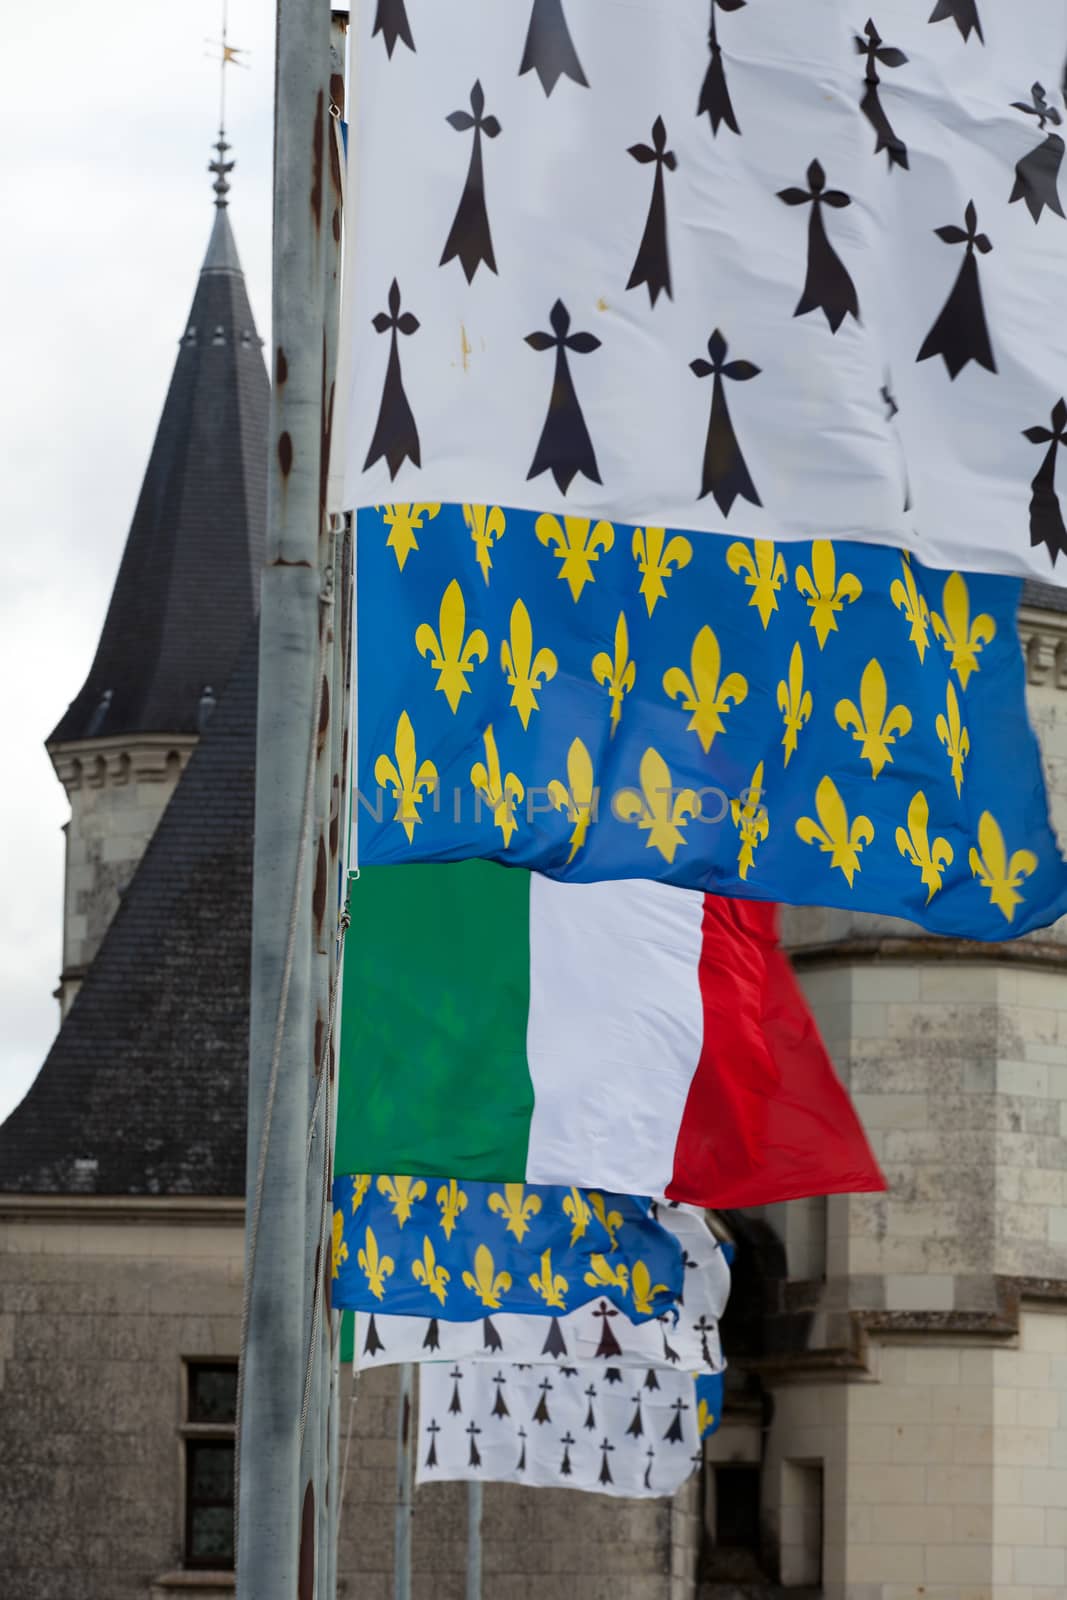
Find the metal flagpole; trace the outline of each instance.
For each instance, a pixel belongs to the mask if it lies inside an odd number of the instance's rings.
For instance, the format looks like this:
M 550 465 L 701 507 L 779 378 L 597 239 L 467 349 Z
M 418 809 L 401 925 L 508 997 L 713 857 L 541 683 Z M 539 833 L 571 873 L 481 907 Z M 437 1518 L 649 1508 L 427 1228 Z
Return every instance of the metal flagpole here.
M 328 62 L 330 14 L 321 0 L 278 0 L 275 128 L 272 374 L 267 533 L 261 604 L 252 942 L 245 1291 L 239 1388 L 237 1600 L 313 1600 L 317 1545 L 317 1502 L 326 1489 L 321 1451 L 302 1475 L 300 1445 L 313 1283 L 306 1244 L 319 1233 L 307 1215 L 306 1144 L 314 1081 L 311 976 L 315 764 L 323 656 L 333 598 L 325 588 L 319 549 L 323 447 L 324 178 L 326 127 L 324 80 Z
M 338 1089 L 335 1046 L 338 1024 L 342 948 L 338 915 L 345 900 L 344 824 L 347 813 L 346 743 L 348 732 L 348 648 L 351 618 L 351 519 L 336 515 L 330 488 L 336 474 L 333 445 L 339 413 L 338 380 L 340 371 L 339 342 L 344 190 L 343 152 L 339 128 L 345 112 L 345 63 L 348 13 L 331 10 L 328 72 L 327 175 L 324 335 L 326 431 L 328 446 L 323 532 L 328 537 L 335 592 L 334 641 L 328 690 L 332 714 L 328 719 L 328 747 L 325 767 L 329 785 L 322 821 L 332 926 L 329 930 L 328 1038 L 325 1061 L 319 1061 L 329 1102 L 327 1122 L 330 1138 L 326 1157 L 331 1183 Z M 320 1594 L 330 1600 L 336 1595 L 340 1507 L 338 1490 L 340 1313 L 329 1309 L 324 1320 L 322 1387 L 324 1468 L 331 1487 L 321 1506 L 324 1565 Z M 332 1262 L 323 1275 L 325 1285 L 332 1280 Z
M 394 1600 L 411 1600 L 411 1556 L 413 1505 L 413 1443 L 412 1414 L 414 1366 L 406 1362 L 400 1368 L 399 1406 L 397 1436 L 396 1497 L 394 1552 Z
M 482 1600 L 482 1540 L 483 1484 L 479 1481 L 469 1481 L 468 1487 L 467 1566 L 465 1600 Z

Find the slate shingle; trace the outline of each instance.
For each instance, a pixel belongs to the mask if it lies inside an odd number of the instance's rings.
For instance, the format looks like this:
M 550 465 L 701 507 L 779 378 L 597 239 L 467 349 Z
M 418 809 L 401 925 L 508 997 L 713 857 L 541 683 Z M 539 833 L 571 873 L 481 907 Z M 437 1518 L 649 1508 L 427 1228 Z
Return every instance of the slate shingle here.
M 201 694 L 208 685 L 219 695 L 258 607 L 258 587 L 264 547 L 269 381 L 225 207 L 218 210 L 94 662 L 84 685 L 50 736 L 48 744 L 137 733 L 197 733 Z M 98 715 L 107 690 L 112 694 L 104 716 Z
M 54 1193 L 244 1195 L 258 624 L 251 624 L 234 673 L 165 813 L 34 1085 L 0 1130 L 0 1192 Z

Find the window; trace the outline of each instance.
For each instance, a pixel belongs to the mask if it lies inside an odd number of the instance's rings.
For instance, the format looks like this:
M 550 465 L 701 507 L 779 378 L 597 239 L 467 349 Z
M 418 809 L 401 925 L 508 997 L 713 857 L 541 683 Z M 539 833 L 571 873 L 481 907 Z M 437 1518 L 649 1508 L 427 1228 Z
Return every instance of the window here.
M 743 1584 L 754 1583 L 764 1578 L 760 1493 L 761 1472 L 758 1464 L 750 1461 L 713 1461 L 708 1461 L 707 1497 L 700 1577 L 709 1582 Z
M 234 1568 L 234 1472 L 237 1365 L 235 1361 L 188 1361 L 185 1366 L 185 1402 L 182 1432 L 184 1460 L 184 1564 L 187 1568 L 226 1570 Z
M 715 1492 L 715 1543 L 721 1547 L 737 1549 L 758 1550 L 760 1543 L 760 1472 L 758 1466 L 744 1465 L 716 1465 L 714 1478 Z

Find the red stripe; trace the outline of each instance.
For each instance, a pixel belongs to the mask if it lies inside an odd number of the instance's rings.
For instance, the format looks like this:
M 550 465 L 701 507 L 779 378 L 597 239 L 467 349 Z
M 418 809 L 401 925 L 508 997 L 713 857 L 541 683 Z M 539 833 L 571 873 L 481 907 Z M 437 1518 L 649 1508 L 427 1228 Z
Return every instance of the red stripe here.
M 699 980 L 704 1014 L 703 1049 L 690 1089 L 677 1141 L 669 1198 L 714 1208 L 744 1207 L 822 1194 L 884 1190 L 886 1186 L 854 1109 L 836 1073 L 777 936 L 777 908 L 772 904 L 706 895 Z

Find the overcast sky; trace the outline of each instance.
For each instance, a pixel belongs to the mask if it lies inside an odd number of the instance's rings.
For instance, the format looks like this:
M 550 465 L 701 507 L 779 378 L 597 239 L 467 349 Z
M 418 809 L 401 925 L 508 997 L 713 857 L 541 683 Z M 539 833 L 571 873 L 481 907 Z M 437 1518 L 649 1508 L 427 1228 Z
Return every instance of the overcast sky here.
M 19 6 L 10 21 L 0 74 L 3 349 L 0 630 L 0 681 L 5 723 L 0 822 L 0 1120 L 18 1103 L 42 1064 L 59 1020 L 54 991 L 60 971 L 63 835 L 69 807 L 43 748 L 44 739 L 83 682 L 95 648 L 213 218 L 208 160 L 218 124 L 218 69 L 207 57 L 220 29 L 221 0 L 107 0 L 52 0 L 48 6 Z M 274 6 L 271 0 L 230 0 L 230 41 L 248 49 L 249 70 L 228 72 L 228 134 L 233 146 L 231 217 L 260 334 L 268 335 Z

